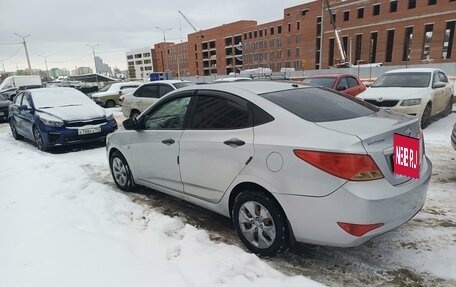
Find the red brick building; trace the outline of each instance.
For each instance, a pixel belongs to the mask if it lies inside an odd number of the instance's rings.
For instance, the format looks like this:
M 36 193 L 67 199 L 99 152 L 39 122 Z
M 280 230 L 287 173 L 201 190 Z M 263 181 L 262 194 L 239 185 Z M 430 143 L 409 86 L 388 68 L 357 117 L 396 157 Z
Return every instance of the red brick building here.
M 312 2 L 284 9 L 283 19 L 258 25 L 256 21 L 240 21 L 189 34 L 187 43 L 176 44 L 160 43 L 155 46 L 154 70 L 158 71 L 167 69 L 177 72 L 177 58 L 181 66 L 187 65 L 186 75 L 195 75 L 228 74 L 234 70 L 262 67 L 271 68 L 275 73 L 283 68 L 310 69 L 328 68 L 337 64 L 341 59 L 330 15 L 322 0 Z M 351 64 L 380 62 L 387 65 L 417 64 L 431 62 L 435 63 L 456 62 L 456 0 L 329 0 L 329 5 L 336 27 L 340 29 L 340 40 L 346 54 L 346 58 Z M 182 48 L 171 49 L 175 44 Z

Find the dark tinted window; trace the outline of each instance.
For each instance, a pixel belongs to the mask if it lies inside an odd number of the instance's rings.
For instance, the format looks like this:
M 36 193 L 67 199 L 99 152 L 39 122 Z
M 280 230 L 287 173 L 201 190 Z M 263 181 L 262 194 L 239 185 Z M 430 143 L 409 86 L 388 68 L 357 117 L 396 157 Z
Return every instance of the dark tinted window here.
M 428 72 L 405 72 L 403 73 L 385 73 L 374 82 L 371 86 L 371 88 L 384 87 L 413 87 L 420 88 L 428 87 L 430 82 L 431 76 L 432 74 Z
M 265 98 L 303 119 L 314 122 L 318 122 L 335 121 L 355 118 L 373 114 L 379 110 L 375 107 L 353 97 L 334 93 L 330 91 L 320 88 L 302 88 L 263 94 L 259 95 Z
M 25 95 L 23 98 L 22 105 L 26 105 L 28 107 L 26 108 L 30 108 L 32 107 L 31 102 L 29 96 Z
M 157 109 L 152 110 L 152 111 L 145 115 L 143 119 L 144 129 L 150 130 L 165 129 L 183 129 L 184 120 L 190 99 L 190 97 L 184 97 L 180 98 L 174 99 L 162 105 Z
M 21 105 L 21 102 L 23 95 L 24 94 L 20 94 L 16 96 L 14 100 L 14 103 L 19 106 Z
M 251 126 L 251 120 L 250 113 L 247 107 L 247 103 L 243 105 L 223 98 L 207 96 L 199 96 L 195 107 L 191 129 L 237 129 L 246 128 Z
M 350 87 L 355 87 L 359 85 L 358 81 L 355 78 L 351 77 L 347 77 L 349 87 L 352 88 Z
M 133 94 L 137 97 L 157 98 L 159 98 L 159 87 L 156 85 L 146 85 L 141 87 Z
M 443 82 L 448 83 L 448 81 L 449 81 L 447 77 L 444 73 L 440 72 L 439 73 L 440 81 Z
M 250 103 L 253 116 L 253 125 L 256 126 L 257 126 L 273 121 L 274 119 L 273 117 L 262 109 L 257 106 L 253 104 L 251 104 Z
M 165 85 L 160 85 L 160 89 L 159 96 L 160 98 L 166 94 L 174 90 L 171 86 Z
M 332 89 L 336 79 L 335 77 L 311 77 L 304 80 L 303 79 L 303 83 L 308 83 L 325 87 L 330 88 Z
M 347 79 L 346 77 L 342 77 L 339 81 L 337 88 L 337 90 L 344 90 L 348 88 L 348 84 Z

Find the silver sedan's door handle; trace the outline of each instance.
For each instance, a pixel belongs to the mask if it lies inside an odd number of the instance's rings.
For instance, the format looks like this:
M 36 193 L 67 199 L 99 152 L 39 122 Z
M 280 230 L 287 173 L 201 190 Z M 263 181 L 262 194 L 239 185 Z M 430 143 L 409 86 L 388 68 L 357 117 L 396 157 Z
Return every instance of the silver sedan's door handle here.
M 166 139 L 161 141 L 162 143 L 168 145 L 168 146 L 174 144 L 175 142 L 175 140 L 170 138 L 171 139 Z
M 241 140 L 236 138 L 232 138 L 232 139 L 227 140 L 223 142 L 224 144 L 234 148 L 240 146 L 244 145 L 245 143 L 245 142 Z

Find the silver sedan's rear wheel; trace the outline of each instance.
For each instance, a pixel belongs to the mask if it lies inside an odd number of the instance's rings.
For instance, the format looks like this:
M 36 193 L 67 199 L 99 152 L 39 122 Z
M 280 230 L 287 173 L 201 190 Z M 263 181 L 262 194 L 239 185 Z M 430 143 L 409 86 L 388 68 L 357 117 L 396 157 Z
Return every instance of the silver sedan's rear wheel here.
M 253 191 L 245 191 L 237 196 L 233 209 L 233 222 L 237 232 L 241 240 L 248 249 L 254 253 L 264 256 L 272 256 L 278 253 L 283 252 L 288 248 L 290 242 L 286 219 L 284 213 L 276 202 L 269 196 L 259 192 Z
M 122 190 L 126 191 L 130 191 L 133 187 L 133 180 L 130 169 L 126 160 L 120 152 L 114 151 L 110 158 L 110 167 L 112 176 L 117 186 Z

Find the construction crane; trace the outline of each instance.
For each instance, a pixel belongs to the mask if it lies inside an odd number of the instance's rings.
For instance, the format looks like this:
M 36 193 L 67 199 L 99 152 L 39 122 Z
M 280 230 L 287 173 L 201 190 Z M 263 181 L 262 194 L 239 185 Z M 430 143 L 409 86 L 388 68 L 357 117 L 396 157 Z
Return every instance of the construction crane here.
M 184 19 L 193 29 L 196 33 L 197 32 L 199 31 L 187 17 L 179 10 L 178 11 L 178 12 Z
M 336 64 L 336 67 L 342 68 L 349 67 L 351 65 L 347 58 L 345 50 L 341 42 L 340 31 L 342 30 L 336 26 L 334 17 L 329 4 L 328 0 L 324 0 L 324 3 L 328 12 L 330 16 L 330 21 L 333 27 L 333 29 L 335 36 L 338 48 L 340 58 L 340 62 Z

